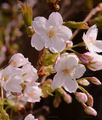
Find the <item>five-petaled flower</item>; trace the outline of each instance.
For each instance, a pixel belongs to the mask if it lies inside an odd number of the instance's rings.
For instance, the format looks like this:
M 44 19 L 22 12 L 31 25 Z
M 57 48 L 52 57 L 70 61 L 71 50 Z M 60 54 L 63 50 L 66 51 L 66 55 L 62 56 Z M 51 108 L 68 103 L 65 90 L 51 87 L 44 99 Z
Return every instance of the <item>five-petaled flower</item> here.
M 38 50 L 42 50 L 44 47 L 49 49 L 51 51 L 55 53 L 63 51 L 65 48 L 67 43 L 71 42 L 73 41 L 70 41 L 71 36 L 72 38 L 72 31 L 67 27 L 63 25 L 63 20 L 61 15 L 57 12 L 52 12 L 48 19 L 48 21 L 46 18 L 42 17 L 36 17 L 33 22 L 33 25 L 32 25 L 35 31 L 34 35 L 32 36 L 31 43 L 32 47 L 34 47 Z
M 84 66 L 85 65 L 79 64 L 79 60 L 77 56 L 75 54 L 71 54 L 65 53 L 64 55 L 63 53 L 57 61 L 54 67 L 56 72 L 58 73 L 54 76 L 52 84 L 52 88 L 54 88 L 55 89 L 60 87 L 63 86 L 65 90 L 71 93 L 76 91 L 78 87 L 78 85 L 76 79 L 81 77 L 84 73 L 86 70 Z
M 93 25 L 93 26 L 89 28 L 89 29 L 86 33 L 86 35 L 84 32 L 83 37 L 83 39 L 85 43 L 86 46 L 90 52 L 98 52 L 98 53 L 102 52 L 102 41 L 100 40 L 96 40 L 98 32 L 97 26 L 95 25 Z

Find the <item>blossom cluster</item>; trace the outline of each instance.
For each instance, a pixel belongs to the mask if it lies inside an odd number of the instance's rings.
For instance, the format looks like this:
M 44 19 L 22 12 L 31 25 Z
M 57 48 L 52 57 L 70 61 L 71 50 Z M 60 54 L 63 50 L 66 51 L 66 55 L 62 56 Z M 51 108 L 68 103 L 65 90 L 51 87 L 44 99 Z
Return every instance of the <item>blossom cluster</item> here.
M 33 102 L 31 103 L 39 102 L 40 100 L 40 98 L 42 94 L 42 92 L 39 86 L 39 83 L 35 81 L 38 79 L 37 71 L 31 64 L 28 60 L 28 58 L 26 58 L 20 53 L 16 53 L 18 54 L 14 54 L 11 58 L 9 62 L 9 65 L 5 68 L 0 71 L 0 80 L 1 78 L 0 82 L 2 89 L 3 87 L 6 92 L 6 95 L 8 99 L 27 102 Z
M 102 52 L 102 41 L 100 40 L 96 40 L 98 31 L 96 25 L 94 25 L 88 29 L 89 30 L 85 33 L 84 33 L 82 38 L 86 48 L 90 51 L 83 54 L 75 53 L 77 52 L 71 53 L 65 53 L 61 54 L 65 49 L 70 50 L 74 47 L 72 40 L 71 42 L 72 33 L 71 29 L 63 25 L 63 20 L 61 15 L 57 12 L 52 12 L 48 19 L 48 21 L 46 18 L 42 17 L 36 17 L 33 22 L 32 24 L 32 28 L 33 26 L 35 32 L 32 37 L 31 42 L 32 47 L 36 47 L 34 48 L 40 51 L 44 48 L 48 48 L 51 52 L 56 53 L 60 53 L 60 54 L 54 66 L 54 68 L 57 73 L 54 77 L 52 85 L 53 88 L 57 88 L 63 86 L 67 92 L 74 92 L 77 90 L 78 86 L 76 80 L 83 76 L 86 70 L 85 66 L 89 68 L 90 70 L 94 71 L 101 70 L 102 68 L 102 56 L 96 53 Z M 70 45 L 70 46 L 67 45 L 71 44 Z M 81 62 L 82 64 L 79 63 Z
M 97 26 L 95 25 L 89 28 L 87 32 L 83 34 L 83 35 L 82 39 L 86 49 L 89 52 L 86 52 L 82 54 L 77 52 L 78 51 L 73 50 L 74 45 L 71 39 L 73 34 L 72 35 L 72 30 L 66 26 L 63 25 L 63 20 L 61 15 L 57 12 L 53 12 L 49 17 L 48 19 L 47 19 L 43 17 L 36 17 L 32 23 L 32 27 L 34 30 L 34 34 L 32 35 L 31 42 L 31 46 L 35 48 L 36 50 L 40 51 L 46 49 L 44 50 L 49 50 L 52 55 L 52 56 L 56 54 L 57 54 L 57 58 L 52 65 L 53 67 L 53 72 L 49 74 L 54 74 L 54 76 L 52 80 L 51 86 L 50 86 L 53 91 L 59 88 L 63 88 L 63 90 L 70 93 L 74 93 L 75 96 L 78 101 L 83 105 L 84 109 L 84 111 L 88 114 L 96 116 L 97 112 L 92 108 L 93 106 L 93 99 L 91 96 L 82 86 L 86 86 L 90 84 L 90 82 L 91 82 L 97 85 L 100 85 L 101 83 L 98 79 L 92 76 L 93 77 L 84 77 L 84 75 L 87 69 L 89 69 L 92 71 L 102 70 L 102 55 L 98 54 L 98 53 L 102 52 L 102 41 L 100 40 L 96 40 L 98 32 Z M 6 94 L 6 97 L 9 99 L 26 102 L 30 102 L 32 103 L 39 102 L 42 95 L 42 90 L 40 85 L 37 81 L 39 77 L 38 76 L 38 71 L 31 64 L 28 59 L 24 57 L 21 53 L 15 53 L 11 58 L 9 62 L 9 65 L 0 71 L 0 83 L 1 87 L 5 90 Z M 30 113 L 25 119 L 26 120 L 35 120 L 34 115 L 33 117 Z M 78 92 L 77 89 L 81 89 L 81 92 Z

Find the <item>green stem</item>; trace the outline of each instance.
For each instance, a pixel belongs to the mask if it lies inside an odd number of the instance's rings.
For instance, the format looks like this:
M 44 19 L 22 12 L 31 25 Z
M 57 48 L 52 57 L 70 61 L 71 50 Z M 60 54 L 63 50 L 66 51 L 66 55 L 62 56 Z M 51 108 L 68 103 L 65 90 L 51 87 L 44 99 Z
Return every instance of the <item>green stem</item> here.
M 74 44 L 72 48 L 85 46 L 86 45 L 82 42 L 80 43 L 79 43 L 75 45 Z
M 88 91 L 86 90 L 81 86 L 79 86 L 79 89 L 83 92 L 87 94 L 88 94 Z

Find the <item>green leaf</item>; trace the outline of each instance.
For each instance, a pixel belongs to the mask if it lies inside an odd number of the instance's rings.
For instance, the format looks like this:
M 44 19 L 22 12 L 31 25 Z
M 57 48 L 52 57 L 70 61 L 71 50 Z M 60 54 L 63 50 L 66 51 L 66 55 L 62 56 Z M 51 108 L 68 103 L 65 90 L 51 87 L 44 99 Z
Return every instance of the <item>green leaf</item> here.
M 32 8 L 27 4 L 22 4 L 21 9 L 21 10 L 23 17 L 24 21 L 27 26 L 31 26 L 32 24 Z
M 64 25 L 70 27 L 70 28 L 81 29 L 88 29 L 89 27 L 87 23 L 85 22 L 79 22 L 71 21 L 67 21 L 69 22 L 64 22 Z

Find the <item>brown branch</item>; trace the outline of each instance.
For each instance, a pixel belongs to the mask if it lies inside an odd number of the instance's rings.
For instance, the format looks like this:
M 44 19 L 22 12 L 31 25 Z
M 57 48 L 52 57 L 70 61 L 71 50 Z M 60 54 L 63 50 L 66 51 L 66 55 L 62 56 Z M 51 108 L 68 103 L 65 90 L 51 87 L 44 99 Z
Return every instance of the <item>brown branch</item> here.
M 96 13 L 102 11 L 102 3 L 101 3 L 99 4 L 98 5 L 98 6 L 92 9 L 85 19 L 84 18 L 83 22 L 87 22 L 96 14 L 98 14 Z M 73 34 L 72 38 L 70 39 L 73 40 L 78 33 L 79 33 L 80 29 L 77 29 Z

